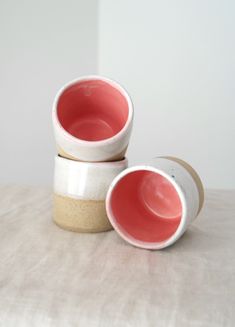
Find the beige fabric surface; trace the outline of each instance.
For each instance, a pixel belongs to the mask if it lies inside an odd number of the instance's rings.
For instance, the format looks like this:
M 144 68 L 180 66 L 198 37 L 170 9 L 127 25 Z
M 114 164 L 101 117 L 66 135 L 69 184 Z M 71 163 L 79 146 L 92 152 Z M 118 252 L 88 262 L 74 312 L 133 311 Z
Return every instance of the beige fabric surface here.
M 52 222 L 51 213 L 52 192 L 49 190 L 25 187 L 9 186 L 0 188 L 0 327 L 36 326 L 79 326 L 120 327 L 139 326 L 154 327 L 235 326 L 235 191 L 207 191 L 205 205 L 198 218 L 183 237 L 174 245 L 167 249 L 159 251 L 148 251 L 135 248 L 127 244 L 113 231 L 97 234 L 78 234 L 60 229 Z

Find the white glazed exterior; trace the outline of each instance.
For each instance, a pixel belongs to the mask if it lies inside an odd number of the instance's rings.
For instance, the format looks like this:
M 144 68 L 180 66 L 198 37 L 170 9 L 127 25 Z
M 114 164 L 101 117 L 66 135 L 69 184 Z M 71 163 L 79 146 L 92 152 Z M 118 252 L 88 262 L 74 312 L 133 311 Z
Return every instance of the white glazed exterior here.
M 105 200 L 106 194 L 110 184 L 115 177 L 123 170 L 127 167 L 128 163 L 126 158 L 120 161 L 111 162 L 93 163 L 88 163 L 76 161 L 57 156 L 55 158 L 54 188 L 54 193 L 76 199 L 85 200 Z
M 199 208 L 199 191 L 195 181 L 187 170 L 183 166 L 176 162 L 167 158 L 159 157 L 160 158 L 155 158 L 148 164 L 131 167 L 126 169 L 117 176 L 110 185 L 106 198 L 106 209 L 108 217 L 113 227 L 123 239 L 135 246 L 147 249 L 162 249 L 171 245 L 177 241 L 183 234 L 189 225 L 197 216 Z M 144 242 L 137 240 L 125 232 L 116 221 L 112 212 L 111 203 L 110 203 L 112 192 L 116 184 L 126 175 L 137 170 L 146 170 L 155 172 L 163 176 L 173 184 L 180 198 L 182 206 L 182 216 L 181 221 L 176 231 L 168 240 L 161 242 Z
M 78 78 L 68 83 L 60 89 L 56 96 L 53 104 L 52 117 L 53 124 L 56 143 L 64 152 L 68 154 L 72 157 L 79 160 L 86 161 L 94 162 L 101 161 L 107 161 L 112 158 L 118 155 L 124 151 L 128 145 L 132 128 L 133 120 L 133 105 L 129 95 L 124 88 L 119 85 L 119 84 L 108 78 L 96 75 L 91 75 Z M 58 101 L 62 93 L 69 87 L 78 82 L 85 81 L 88 80 L 100 80 L 110 84 L 115 88 L 119 90 L 120 92 L 125 98 L 128 104 L 129 112 L 127 121 L 125 125 L 122 130 L 112 137 L 104 140 L 98 141 L 87 141 L 79 139 L 73 136 L 66 131 L 61 125 L 58 119 L 57 112 L 57 107 Z

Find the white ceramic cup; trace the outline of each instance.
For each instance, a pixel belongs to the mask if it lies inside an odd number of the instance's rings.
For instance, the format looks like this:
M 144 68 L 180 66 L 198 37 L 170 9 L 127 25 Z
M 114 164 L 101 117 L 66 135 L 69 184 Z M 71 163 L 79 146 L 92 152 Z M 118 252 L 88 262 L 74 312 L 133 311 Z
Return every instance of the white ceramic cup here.
M 126 91 L 117 83 L 105 77 L 95 75 L 82 77 L 68 83 L 60 89 L 55 98 L 53 106 L 52 116 L 55 138 L 59 154 L 65 157 L 77 160 L 94 162 L 120 160 L 124 157 L 129 141 L 132 128 L 133 116 L 133 106 L 130 98 Z
M 204 197 L 203 187 L 200 178 L 192 167 L 188 164 L 180 159 L 172 157 L 159 157 L 152 160 L 149 164 L 136 166 L 127 169 L 122 172 L 113 180 L 108 191 L 106 199 L 106 208 L 108 217 L 112 225 L 122 238 L 133 245 L 147 249 L 161 249 L 171 245 L 179 239 L 192 221 L 196 218 L 202 208 Z
M 105 205 L 105 199 L 108 188 L 114 177 L 127 167 L 127 158 L 120 161 L 111 162 L 85 163 L 64 158 L 56 155 L 55 160 L 54 187 L 54 208 L 53 217 L 56 224 L 65 229 L 80 232 L 99 232 L 112 229 L 112 228 L 106 214 Z

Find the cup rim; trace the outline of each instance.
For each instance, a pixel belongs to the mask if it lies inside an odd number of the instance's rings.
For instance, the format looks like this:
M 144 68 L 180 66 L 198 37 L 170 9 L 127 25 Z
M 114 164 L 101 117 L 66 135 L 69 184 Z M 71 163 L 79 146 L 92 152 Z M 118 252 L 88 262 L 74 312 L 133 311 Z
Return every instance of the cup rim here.
M 55 156 L 55 160 L 57 160 L 67 162 L 73 165 L 80 166 L 88 166 L 111 167 L 126 166 L 128 165 L 128 161 L 127 157 L 124 157 L 123 159 L 115 161 L 107 161 L 91 162 L 79 161 L 64 157 L 59 154 L 58 154 L 56 155 Z
M 139 165 L 127 168 L 117 175 L 111 183 L 106 196 L 106 212 L 111 224 L 116 231 L 124 240 L 133 245 L 140 248 L 156 250 L 158 249 L 162 249 L 171 245 L 181 236 L 186 228 L 186 223 L 187 209 L 186 200 L 183 192 L 181 188 L 172 177 L 160 169 L 154 167 L 150 165 Z M 113 214 L 111 206 L 111 199 L 112 193 L 115 187 L 119 181 L 132 172 L 138 171 L 143 170 L 157 173 L 166 178 L 175 188 L 179 196 L 182 206 L 182 214 L 180 222 L 176 230 L 172 236 L 165 241 L 157 242 L 149 242 L 138 240 L 125 232 L 120 226 L 116 220 Z
M 60 130 L 63 134 L 64 137 L 77 143 L 83 145 L 89 146 L 109 144 L 120 139 L 123 133 L 127 130 L 133 119 L 134 114 L 133 105 L 132 101 L 128 93 L 124 87 L 117 82 L 110 78 L 99 75 L 85 75 L 74 79 L 68 82 L 61 87 L 54 98 L 52 110 L 52 119 L 53 123 L 59 126 Z M 109 138 L 101 140 L 95 141 L 89 141 L 80 139 L 74 136 L 67 132 L 61 124 L 58 118 L 57 111 L 57 107 L 60 97 L 65 90 L 70 87 L 74 85 L 78 82 L 86 81 L 89 80 L 100 80 L 105 82 L 116 88 L 125 98 L 127 102 L 128 106 L 128 116 L 124 126 L 118 133 Z

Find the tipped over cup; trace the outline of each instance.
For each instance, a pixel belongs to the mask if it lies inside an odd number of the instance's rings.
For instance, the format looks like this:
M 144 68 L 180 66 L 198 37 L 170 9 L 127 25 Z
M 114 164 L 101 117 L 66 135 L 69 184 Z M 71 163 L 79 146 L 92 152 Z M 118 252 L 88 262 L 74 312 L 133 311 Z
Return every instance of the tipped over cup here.
M 177 241 L 183 234 L 191 223 L 198 215 L 203 205 L 204 197 L 203 185 L 196 171 L 187 163 L 180 159 L 172 157 L 159 157 L 146 164 L 127 168 L 114 179 L 109 188 L 106 199 L 106 208 L 108 217 L 113 227 L 124 240 L 135 246 L 147 249 L 161 249 L 171 245 Z

